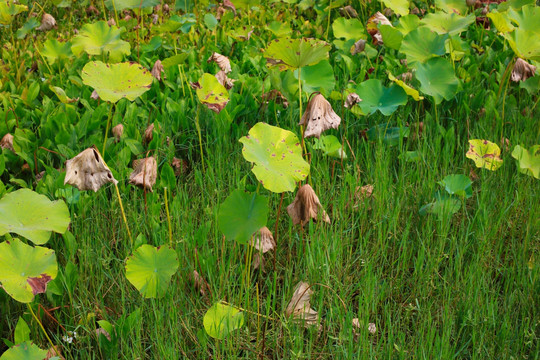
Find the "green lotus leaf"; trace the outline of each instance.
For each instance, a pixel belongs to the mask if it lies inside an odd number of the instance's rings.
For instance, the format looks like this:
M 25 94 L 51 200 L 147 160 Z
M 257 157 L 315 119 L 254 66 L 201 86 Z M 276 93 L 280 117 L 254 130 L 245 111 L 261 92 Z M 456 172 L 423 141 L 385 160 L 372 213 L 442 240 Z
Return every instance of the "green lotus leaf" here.
M 366 134 L 367 138 L 372 141 L 377 141 L 381 140 L 385 144 L 392 146 L 399 145 L 400 139 L 408 137 L 410 132 L 410 127 L 391 127 L 389 123 L 383 123 L 374 126 L 367 131 Z
M 451 63 L 447 60 L 443 58 L 432 58 L 424 64 L 420 63 L 416 63 L 416 77 L 420 83 L 420 90 L 425 94 L 432 96 L 437 104 L 441 103 L 443 99 L 450 100 L 456 95 L 458 88 L 459 82 L 455 74 Z
M 365 39 L 366 35 L 363 24 L 356 18 L 348 19 L 342 17 L 335 20 L 332 25 L 333 32 L 335 38 L 342 38 L 346 40 L 352 40 L 356 41 L 360 39 Z
M 397 29 L 390 25 L 379 25 L 379 30 L 382 36 L 384 45 L 386 47 L 398 50 L 400 49 L 403 38 L 403 34 Z
M 499 146 L 487 140 L 479 139 L 468 140 L 470 145 L 468 152 L 466 153 L 466 157 L 473 160 L 477 168 L 484 168 L 493 171 L 495 171 L 502 165 L 503 161 L 500 157 L 501 152 Z
M 24 243 L 16 238 L 0 243 L 0 282 L 5 291 L 15 300 L 24 303 L 28 303 L 32 301 L 35 295 L 46 291 L 47 284 L 57 276 L 58 270 L 55 253 L 53 250 L 39 246 L 33 247 Z
M 519 10 L 515 10 L 511 7 L 508 11 L 508 18 L 518 26 L 522 30 L 531 32 L 540 33 L 540 7 L 536 6 L 533 4 L 531 5 L 524 6 Z
M 388 78 L 403 89 L 406 93 L 408 95 L 412 97 L 415 101 L 419 101 L 424 99 L 417 90 L 408 85 L 404 82 L 401 80 L 396 78 L 390 73 L 388 73 Z
M 509 33 L 504 33 L 503 35 L 506 39 L 514 52 L 518 57 L 531 60 L 540 61 L 540 32 L 536 32 L 525 30 L 520 28 L 516 28 L 515 30 Z
M 517 144 L 514 148 L 511 154 L 513 158 L 517 160 L 519 169 L 520 172 L 533 177 L 540 180 L 540 145 L 535 145 L 531 147 L 528 151 L 524 148 Z
M 49 64 L 53 64 L 56 60 L 61 59 L 65 59 L 69 58 L 73 56 L 71 49 L 72 44 L 68 41 L 63 43 L 58 41 L 55 39 L 48 39 L 43 45 L 43 49 L 41 50 L 41 54 L 46 57 Z
M 130 55 L 130 44 L 127 42 L 120 39 L 121 32 L 119 28 L 115 26 L 110 26 L 104 21 L 99 21 L 92 24 L 86 24 L 80 29 L 79 34 L 72 39 L 72 44 L 71 51 L 78 57 L 83 51 L 90 55 L 100 55 L 104 54 L 109 56 L 109 60 L 113 62 L 118 62 L 122 60 L 123 55 Z
M 162 2 L 159 0 L 105 0 L 105 6 L 110 10 L 121 11 L 125 9 L 132 9 L 130 10 L 139 9 L 150 8 L 156 6 Z
M 234 240 L 241 244 L 246 244 L 255 232 L 266 225 L 269 210 L 268 205 L 268 200 L 265 196 L 260 196 L 255 193 L 247 193 L 241 190 L 234 190 L 219 208 L 218 219 L 219 228 L 224 234 L 228 240 Z
M 169 68 L 173 66 L 176 66 L 182 63 L 188 58 L 188 54 L 186 53 L 182 53 L 166 58 L 162 61 L 162 64 L 165 69 Z
M 259 122 L 251 128 L 247 136 L 242 137 L 239 141 L 243 144 L 242 154 L 247 161 L 255 163 L 252 171 L 264 187 L 272 192 L 279 193 L 286 191 L 294 191 L 297 182 L 302 181 L 306 178 L 309 172 L 310 168 L 309 164 L 302 158 L 302 151 L 299 140 L 295 134 L 291 132 L 265 123 Z
M 437 183 L 444 187 L 446 192 L 451 195 L 456 195 L 463 198 L 470 198 L 472 195 L 472 182 L 468 176 L 460 174 L 453 174 L 447 176 L 442 180 Z
M 451 13 L 464 14 L 466 13 L 468 9 L 467 6 L 466 1 L 458 0 L 435 0 L 435 6 L 440 9 L 447 13 Z
M 411 14 L 407 15 L 400 18 L 398 24 L 394 27 L 402 33 L 402 35 L 405 35 L 419 27 L 420 21 L 420 20 L 417 15 Z
M 244 325 L 244 317 L 242 312 L 235 308 L 218 302 L 208 309 L 203 319 L 203 323 L 206 333 L 213 338 L 221 340 L 225 338 L 228 334 Z
M 316 64 L 320 61 L 328 58 L 328 54 L 331 47 L 325 42 L 320 40 L 308 38 L 296 39 L 283 38 L 273 40 L 268 46 L 265 52 L 265 56 L 268 60 L 268 67 L 278 66 L 280 70 L 293 69 L 297 69 L 302 67 Z
M 423 63 L 434 57 L 444 55 L 446 52 L 445 45 L 448 35 L 440 35 L 432 31 L 425 27 L 420 27 L 414 30 L 413 30 L 404 36 L 401 46 L 400 51 L 406 55 L 409 65 L 415 62 L 419 62 Z
M 198 82 L 199 87 L 197 88 L 196 93 L 199 100 L 210 109 L 218 113 L 226 106 L 229 101 L 229 94 L 226 88 L 219 82 L 215 76 L 207 73 L 204 73 Z
M 84 84 L 88 85 L 95 89 L 101 99 L 114 103 L 123 98 L 128 98 L 131 102 L 150 89 L 153 79 L 151 73 L 138 64 L 132 62 L 128 63 L 108 64 L 98 61 L 87 63 L 82 70 L 81 76 Z
M 72 3 L 72 0 L 52 0 L 52 2 L 56 7 L 63 8 L 70 7 Z
M 508 0 L 498 4 L 497 9 L 498 10 L 502 12 L 502 11 L 506 11 L 510 9 L 511 8 L 515 10 L 520 10 L 523 6 L 530 5 L 534 5 L 536 2 L 536 0 Z
M 28 341 L 12 347 L 2 354 L 0 360 L 44 360 L 47 356 L 47 351 L 41 349 L 37 346 Z
M 356 88 L 356 92 L 362 100 L 358 105 L 364 114 L 371 114 L 378 110 L 383 114 L 387 116 L 391 114 L 401 105 L 405 105 L 407 102 L 407 95 L 403 89 L 396 85 L 392 85 L 388 88 L 382 85 L 381 81 L 377 79 L 370 79 L 359 84 Z
M 285 37 L 291 33 L 292 31 L 290 24 L 277 21 L 273 21 L 269 23 L 268 23 L 266 27 L 266 29 L 270 31 L 277 37 Z
M 442 35 L 443 34 L 456 35 L 466 30 L 469 25 L 475 22 L 476 18 L 473 12 L 467 16 L 463 16 L 453 13 L 436 12 L 427 14 L 420 22 L 422 24 L 426 27 L 435 32 Z
M 419 211 L 420 215 L 425 215 L 429 213 L 438 215 L 439 217 L 443 217 L 447 215 L 451 215 L 457 213 L 461 207 L 461 202 L 459 199 L 446 195 L 440 196 L 434 202 L 424 205 Z
M 405 16 L 409 14 L 409 1 L 407 0 L 383 0 L 384 4 L 393 11 L 401 16 Z
M 12 22 L 15 16 L 23 12 L 28 11 L 28 7 L 25 5 L 16 4 L 13 0 L 2 0 L 0 3 L 0 25 L 10 25 Z
M 176 273 L 179 263 L 176 252 L 168 246 L 154 247 L 146 244 L 140 246 L 131 257 L 128 258 L 126 264 L 126 277 L 131 284 L 146 298 L 160 298 L 164 296 L 169 285 L 172 276 Z
M 315 138 L 315 141 L 313 147 L 314 149 L 318 149 L 323 151 L 324 155 L 335 158 L 340 159 L 347 159 L 347 155 L 343 149 L 342 145 L 337 137 L 333 135 L 326 135 L 328 136 L 321 135 L 319 139 Z
M 487 16 L 492 22 L 498 31 L 499 32 L 503 33 L 510 32 L 514 30 L 514 26 L 512 24 L 507 12 L 499 12 L 495 9 L 494 11 L 487 14 Z
M 333 69 L 328 60 L 324 60 L 314 65 L 305 67 L 301 69 L 302 90 L 308 93 L 319 92 L 324 94 L 328 94 L 335 88 L 335 79 Z M 298 70 L 294 70 L 294 75 L 297 80 L 298 78 Z
M 16 35 L 18 39 L 23 39 L 34 29 L 40 26 L 40 24 L 38 20 L 34 17 L 32 17 L 20 28 L 17 31 Z
M 51 201 L 45 196 L 28 189 L 21 189 L 16 191 L 9 193 L 0 199 L 0 236 L 9 233 L 15 233 L 25 237 L 38 245 L 45 244 L 49 239 L 52 231 L 59 233 L 65 233 L 70 222 L 70 214 L 66 205 L 62 200 Z

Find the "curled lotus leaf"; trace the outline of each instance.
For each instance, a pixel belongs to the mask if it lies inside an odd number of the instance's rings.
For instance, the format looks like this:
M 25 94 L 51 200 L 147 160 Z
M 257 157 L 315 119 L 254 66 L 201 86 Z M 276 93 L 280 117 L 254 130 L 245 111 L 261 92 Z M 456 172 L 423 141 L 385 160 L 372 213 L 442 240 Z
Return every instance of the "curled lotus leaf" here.
M 494 143 L 487 140 L 479 139 L 468 140 L 470 145 L 468 152 L 466 153 L 466 157 L 473 160 L 477 168 L 484 168 L 493 171 L 495 171 L 502 165 L 503 161 L 500 157 L 501 151 L 498 145 Z
M 229 95 L 227 90 L 219 81 L 215 76 L 205 72 L 199 80 L 195 85 L 196 91 L 199 101 L 205 105 L 211 110 L 218 113 L 226 106 L 229 101 Z

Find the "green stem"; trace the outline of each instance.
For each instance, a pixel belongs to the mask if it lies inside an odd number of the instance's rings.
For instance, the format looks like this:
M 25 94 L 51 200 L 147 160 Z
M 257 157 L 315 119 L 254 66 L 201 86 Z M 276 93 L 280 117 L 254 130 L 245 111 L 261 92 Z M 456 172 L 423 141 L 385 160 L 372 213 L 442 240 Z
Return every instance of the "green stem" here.
M 133 248 L 133 240 L 130 229 L 128 224 L 123 205 L 119 191 L 117 184 L 116 183 L 114 184 L 116 192 L 120 207 L 124 223 L 126 227 L 127 233 L 128 231 L 128 236 L 130 240 L 131 247 Z
M 203 170 L 203 175 L 205 172 L 204 156 L 203 152 L 202 141 L 201 131 L 199 121 L 200 105 L 197 106 L 196 117 L 196 128 L 198 133 L 199 143 L 200 152 L 202 168 Z
M 105 158 L 105 154 L 107 139 L 110 126 L 110 123 L 112 118 L 112 114 L 114 106 L 114 104 L 112 104 L 110 109 L 107 122 L 106 129 L 103 146 L 102 153 L 102 157 Z
M 58 356 L 60 353 L 48 335 L 41 322 L 37 316 L 35 314 L 32 308 L 28 302 L 27 305 L 27 306 L 29 310 L 41 329 L 48 341 L 52 347 L 55 351 Z
M 326 40 L 328 40 L 328 36 L 330 24 L 331 18 L 331 11 L 332 3 L 333 1 L 331 0 L 329 6 L 328 19 L 326 33 L 326 37 L 325 35 Z
M 165 187 L 164 190 L 164 197 L 166 212 L 168 224 L 168 228 L 169 238 L 171 248 L 173 247 L 172 232 L 172 230 L 170 216 L 168 204 L 167 189 L 167 187 Z

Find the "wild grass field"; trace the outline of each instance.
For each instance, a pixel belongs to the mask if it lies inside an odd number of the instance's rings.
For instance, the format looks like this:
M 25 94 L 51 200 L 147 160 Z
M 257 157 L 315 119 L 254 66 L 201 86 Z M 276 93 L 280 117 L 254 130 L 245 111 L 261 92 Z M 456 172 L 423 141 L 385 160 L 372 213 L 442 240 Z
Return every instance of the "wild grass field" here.
M 0 359 L 540 359 L 540 185 L 540 117 L 538 111 L 540 80 L 540 9 L 535 1 L 387 0 L 382 1 L 306 0 L 269 1 L 49 0 L 39 2 L 0 0 L 0 339 Z M 290 215 L 292 202 L 298 205 L 300 221 Z M 258 229 L 267 226 L 274 241 Z

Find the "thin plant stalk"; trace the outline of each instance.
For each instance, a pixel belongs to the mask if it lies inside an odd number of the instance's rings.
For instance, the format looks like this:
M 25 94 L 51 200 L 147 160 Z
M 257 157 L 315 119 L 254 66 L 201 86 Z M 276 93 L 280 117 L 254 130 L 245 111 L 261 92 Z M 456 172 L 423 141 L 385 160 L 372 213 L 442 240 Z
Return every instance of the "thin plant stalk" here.
M 54 344 L 51 339 L 48 335 L 41 322 L 34 312 L 29 303 L 27 303 L 27 306 L 33 317 L 36 321 L 50 344 L 55 351 L 58 356 L 60 354 L 57 348 Z
M 133 240 L 129 226 L 127 220 L 124 209 L 123 205 L 119 191 L 117 184 L 114 184 L 121 211 L 124 223 L 125 224 L 129 239 L 130 239 L 131 247 L 133 247 Z
M 203 172 L 204 175 L 205 171 L 204 156 L 203 152 L 202 141 L 201 131 L 199 122 L 200 106 L 200 105 L 197 106 L 196 117 L 196 127 L 198 135 L 199 141 L 199 145 L 200 151 L 201 161 Z
M 171 248 L 173 247 L 172 232 L 172 230 L 170 216 L 168 204 L 167 187 L 165 187 L 164 190 L 164 197 L 166 213 L 167 216 L 168 228 L 169 239 Z
M 103 158 L 105 157 L 105 153 L 107 140 L 109 130 L 112 117 L 113 107 L 114 109 L 114 104 L 112 104 L 110 108 L 106 127 L 106 131 L 105 133 L 103 146 L 102 153 Z
M 276 260 L 278 248 L 278 227 L 279 219 L 283 201 L 284 196 L 284 192 L 281 193 L 280 202 L 278 208 L 274 230 L 275 237 L 274 237 L 276 245 L 276 251 L 274 252 L 273 269 L 275 273 L 276 267 Z

